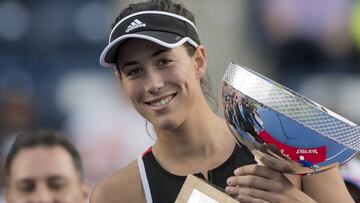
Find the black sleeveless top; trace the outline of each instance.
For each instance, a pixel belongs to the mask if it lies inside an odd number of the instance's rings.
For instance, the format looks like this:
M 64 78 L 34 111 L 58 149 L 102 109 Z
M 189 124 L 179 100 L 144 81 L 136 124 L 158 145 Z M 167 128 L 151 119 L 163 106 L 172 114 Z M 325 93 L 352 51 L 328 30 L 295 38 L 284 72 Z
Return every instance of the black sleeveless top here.
M 142 158 L 138 160 L 143 162 L 143 167 L 148 181 L 144 181 L 146 178 L 142 177 L 142 182 L 145 192 L 150 197 L 146 197 L 148 203 L 152 201 L 152 202 L 157 203 L 166 203 L 175 202 L 176 198 L 180 191 L 182 186 L 185 182 L 186 176 L 179 176 L 172 174 L 161 167 L 159 163 L 156 160 L 152 152 L 150 147 L 142 156 Z M 219 187 L 223 190 L 227 186 L 226 181 L 228 177 L 233 176 L 234 170 L 239 167 L 242 166 L 256 163 L 253 156 L 249 150 L 245 146 L 239 147 L 237 144 L 231 155 L 224 163 L 217 167 L 213 169 L 208 171 L 208 181 L 212 184 Z M 200 173 L 195 174 L 195 176 L 205 179 L 205 177 Z M 141 167 L 139 164 L 140 174 L 141 172 Z M 146 188 L 150 189 L 150 191 L 146 191 Z

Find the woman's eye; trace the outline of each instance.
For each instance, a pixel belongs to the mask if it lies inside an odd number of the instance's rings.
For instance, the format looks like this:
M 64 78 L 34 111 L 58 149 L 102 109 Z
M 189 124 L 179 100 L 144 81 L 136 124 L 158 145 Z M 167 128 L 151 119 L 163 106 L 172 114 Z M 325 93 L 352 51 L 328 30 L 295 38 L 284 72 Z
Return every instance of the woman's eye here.
M 140 68 L 136 68 L 129 70 L 126 74 L 126 76 L 133 77 L 134 77 L 140 74 L 142 71 Z
M 164 59 L 160 59 L 158 62 L 158 65 L 161 66 L 165 66 L 172 62 L 172 60 L 171 59 L 163 58 Z

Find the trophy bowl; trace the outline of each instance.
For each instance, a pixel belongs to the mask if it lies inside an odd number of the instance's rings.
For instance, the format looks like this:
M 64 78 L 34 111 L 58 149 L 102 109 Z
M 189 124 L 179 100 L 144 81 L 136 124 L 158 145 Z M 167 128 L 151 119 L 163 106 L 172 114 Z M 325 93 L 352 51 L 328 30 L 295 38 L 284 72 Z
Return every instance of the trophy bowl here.
M 265 165 L 285 173 L 294 174 L 314 174 L 335 167 L 344 163 L 351 159 L 360 149 L 360 127 L 354 123 L 301 95 L 248 68 L 242 67 L 234 63 L 230 63 L 224 75 L 222 82 L 222 96 L 224 108 L 224 115 L 228 125 L 232 132 L 238 144 L 245 145 L 253 154 L 258 163 Z

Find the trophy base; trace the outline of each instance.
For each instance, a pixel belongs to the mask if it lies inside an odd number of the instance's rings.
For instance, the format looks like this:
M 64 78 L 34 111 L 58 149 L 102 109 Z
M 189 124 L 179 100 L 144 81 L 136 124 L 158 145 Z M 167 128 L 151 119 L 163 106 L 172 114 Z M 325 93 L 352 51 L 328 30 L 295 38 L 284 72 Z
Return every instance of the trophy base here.
M 208 183 L 206 181 L 195 176 L 190 174 L 191 175 L 188 175 L 176 200 L 175 203 L 201 203 L 205 202 L 210 203 L 238 203 L 238 201 L 237 201 L 225 193 L 216 188 Z

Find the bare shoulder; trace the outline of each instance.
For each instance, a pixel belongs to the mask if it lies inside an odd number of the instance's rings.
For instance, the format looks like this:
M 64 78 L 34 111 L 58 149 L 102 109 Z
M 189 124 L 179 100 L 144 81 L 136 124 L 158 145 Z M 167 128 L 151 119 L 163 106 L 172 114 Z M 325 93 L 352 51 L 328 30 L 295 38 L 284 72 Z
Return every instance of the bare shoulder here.
M 90 203 L 101 203 L 105 202 L 110 203 L 133 202 L 145 202 L 145 197 L 142 185 L 138 168 L 137 160 L 133 160 L 130 164 L 99 182 L 92 191 L 90 197 Z

